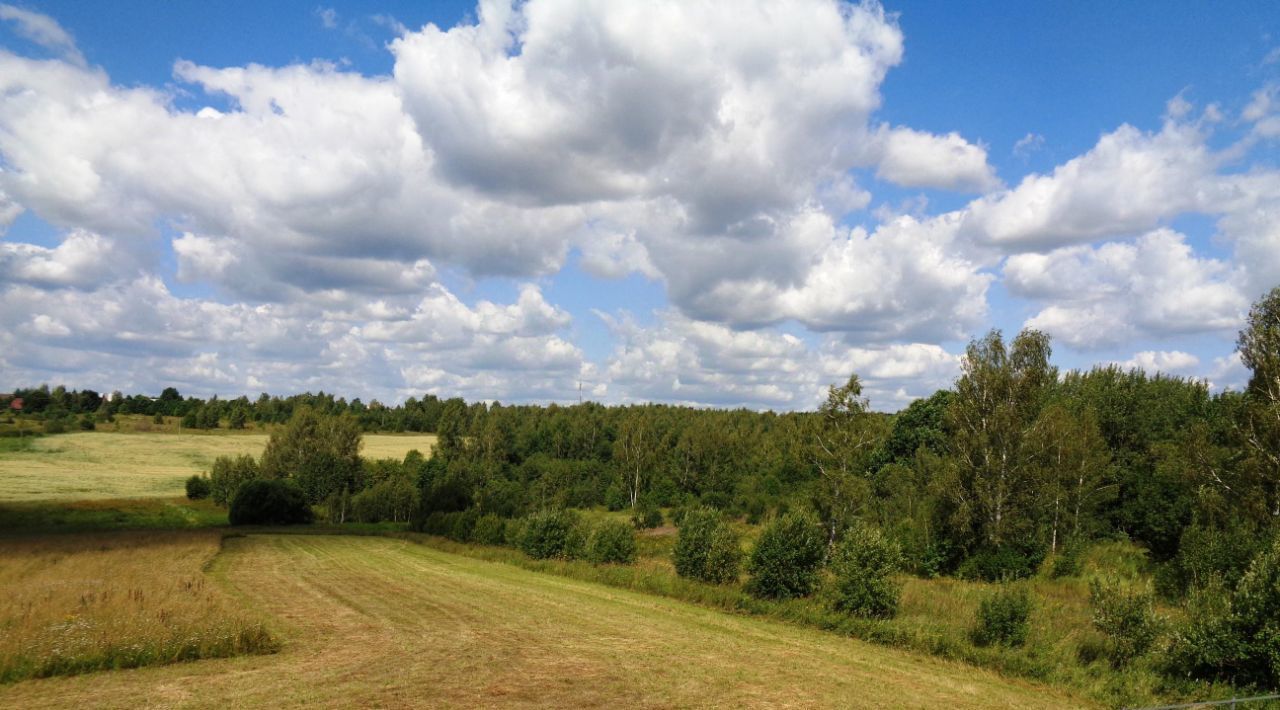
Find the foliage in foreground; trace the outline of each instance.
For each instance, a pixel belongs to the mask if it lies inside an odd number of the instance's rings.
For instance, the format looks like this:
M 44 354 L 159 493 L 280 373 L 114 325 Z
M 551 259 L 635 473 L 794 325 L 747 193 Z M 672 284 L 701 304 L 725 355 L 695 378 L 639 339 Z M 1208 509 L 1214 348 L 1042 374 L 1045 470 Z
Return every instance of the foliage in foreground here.
M 1093 611 L 1092 624 L 1107 638 L 1107 654 L 1114 665 L 1121 666 L 1145 654 L 1153 648 L 1162 631 L 1163 622 L 1155 611 L 1155 596 L 1149 587 L 1123 581 L 1113 577 L 1099 577 L 1090 580 L 1090 598 Z
M 1170 669 L 1191 678 L 1219 680 L 1265 688 L 1280 688 L 1280 537 L 1267 550 L 1255 558 L 1225 603 L 1205 604 L 1196 610 L 1190 623 L 1174 637 L 1169 656 Z
M 769 524 L 761 535 L 751 553 L 749 564 L 750 579 L 747 585 L 748 591 L 757 597 L 779 599 L 809 596 L 818 584 L 818 572 L 826 554 L 826 537 L 816 518 L 805 512 L 793 512 L 782 516 Z
M 879 530 L 863 524 L 857 524 L 847 532 L 832 561 L 833 582 L 832 605 L 836 610 L 867 618 L 892 618 L 897 612 L 902 585 L 893 577 L 902 568 L 902 555 L 898 545 L 884 536 Z
M 742 553 L 737 537 L 721 517 L 720 512 L 707 508 L 687 511 L 681 518 L 679 531 L 673 554 L 673 560 L 676 571 L 680 576 L 712 583 L 737 582 L 739 575 Z
M 972 633 L 973 642 L 980 646 L 998 645 L 1015 646 L 1022 646 L 1027 639 L 1029 628 L 1029 619 L 1032 606 L 1031 598 L 1024 586 L 1009 584 L 1004 584 L 980 603 Z

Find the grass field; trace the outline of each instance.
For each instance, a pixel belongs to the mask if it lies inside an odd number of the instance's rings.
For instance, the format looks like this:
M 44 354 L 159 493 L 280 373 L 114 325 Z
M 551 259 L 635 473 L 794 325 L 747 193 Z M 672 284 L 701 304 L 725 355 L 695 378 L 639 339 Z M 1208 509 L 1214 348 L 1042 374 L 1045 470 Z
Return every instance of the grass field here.
M 90 536 L 54 536 L 0 541 L 0 683 L 35 677 L 272 651 L 278 646 L 259 620 L 243 611 L 227 593 L 209 580 L 202 570 L 220 550 L 220 532 L 164 532 L 97 534 Z
M 182 496 L 184 479 L 206 470 L 219 455 L 261 454 L 268 436 L 260 433 L 139 433 L 81 432 L 23 440 L 7 439 L 0 451 L 0 501 L 63 500 L 162 497 Z M 428 454 L 435 441 L 434 435 L 365 434 L 362 455 L 368 458 L 402 457 L 412 448 Z
M 0 688 L 0 707 L 169 707 L 312 706 L 329 707 L 468 706 L 653 707 L 827 706 L 888 707 L 1071 707 L 1085 704 L 1059 690 L 1008 679 L 969 666 L 931 659 L 776 622 L 725 614 L 693 605 L 455 555 L 405 541 L 384 538 L 293 535 L 231 538 L 209 572 L 252 612 L 263 615 L 285 641 L 280 653 L 75 677 L 27 681 Z

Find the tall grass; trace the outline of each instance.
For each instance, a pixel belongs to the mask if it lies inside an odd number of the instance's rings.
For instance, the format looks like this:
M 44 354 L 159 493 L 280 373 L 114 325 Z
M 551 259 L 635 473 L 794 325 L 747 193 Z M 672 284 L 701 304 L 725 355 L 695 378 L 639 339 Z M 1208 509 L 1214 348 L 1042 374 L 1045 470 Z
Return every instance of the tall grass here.
M 209 582 L 204 570 L 220 549 L 221 534 L 213 532 L 163 532 L 0 540 L 0 682 L 8 683 L 26 679 L 254 653 L 274 653 L 279 644 L 262 623 L 236 605 L 235 601 Z

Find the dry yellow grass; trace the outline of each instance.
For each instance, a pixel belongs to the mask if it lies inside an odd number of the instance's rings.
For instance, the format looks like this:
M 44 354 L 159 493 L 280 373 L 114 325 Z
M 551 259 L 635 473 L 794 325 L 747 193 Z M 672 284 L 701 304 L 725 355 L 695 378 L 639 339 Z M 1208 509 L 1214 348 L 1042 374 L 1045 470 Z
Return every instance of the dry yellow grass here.
M 88 671 L 274 650 L 276 645 L 261 623 L 242 610 L 218 585 L 210 584 L 202 569 L 218 553 L 221 534 L 169 532 L 63 536 L 0 541 L 0 681 Z
M 248 607 L 270 617 L 286 641 L 282 653 L 19 683 L 0 689 L 0 706 L 25 707 L 687 707 L 1072 707 L 1086 704 L 1062 691 L 1000 677 L 990 672 L 766 620 L 726 614 L 687 604 L 455 555 L 398 539 L 297 535 L 229 539 L 211 574 L 230 585 Z
M 29 450 L 0 453 L 0 501 L 167 497 L 184 494 L 183 481 L 193 474 L 208 470 L 214 459 L 220 455 L 261 454 L 268 435 L 257 433 L 138 433 L 82 432 L 40 438 L 33 441 Z M 428 455 L 435 442 L 435 435 L 372 434 L 364 437 L 363 455 L 371 458 L 402 457 L 412 448 Z

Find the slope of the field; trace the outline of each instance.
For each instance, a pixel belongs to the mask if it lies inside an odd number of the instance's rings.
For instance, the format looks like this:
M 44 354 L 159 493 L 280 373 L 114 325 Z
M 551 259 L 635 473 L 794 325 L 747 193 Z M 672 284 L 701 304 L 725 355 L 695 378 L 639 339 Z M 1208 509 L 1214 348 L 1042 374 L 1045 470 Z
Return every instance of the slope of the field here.
M 83 432 L 35 438 L 25 450 L 0 452 L 0 501 L 135 498 L 182 495 L 186 477 L 207 470 L 215 458 L 222 455 L 261 454 L 268 438 L 264 433 L 139 433 Z M 428 456 L 435 442 L 435 435 L 365 435 L 362 455 L 368 458 L 402 457 L 413 448 Z
M 445 706 L 664 707 L 822 706 L 837 707 L 1070 707 L 1084 704 L 1060 691 L 1000 677 L 989 672 L 760 619 L 735 616 L 681 603 L 454 555 L 403 541 L 381 538 L 286 535 L 229 539 L 211 573 L 270 622 L 286 645 L 280 654 L 24 682 L 0 689 L 0 707 L 440 707 Z

